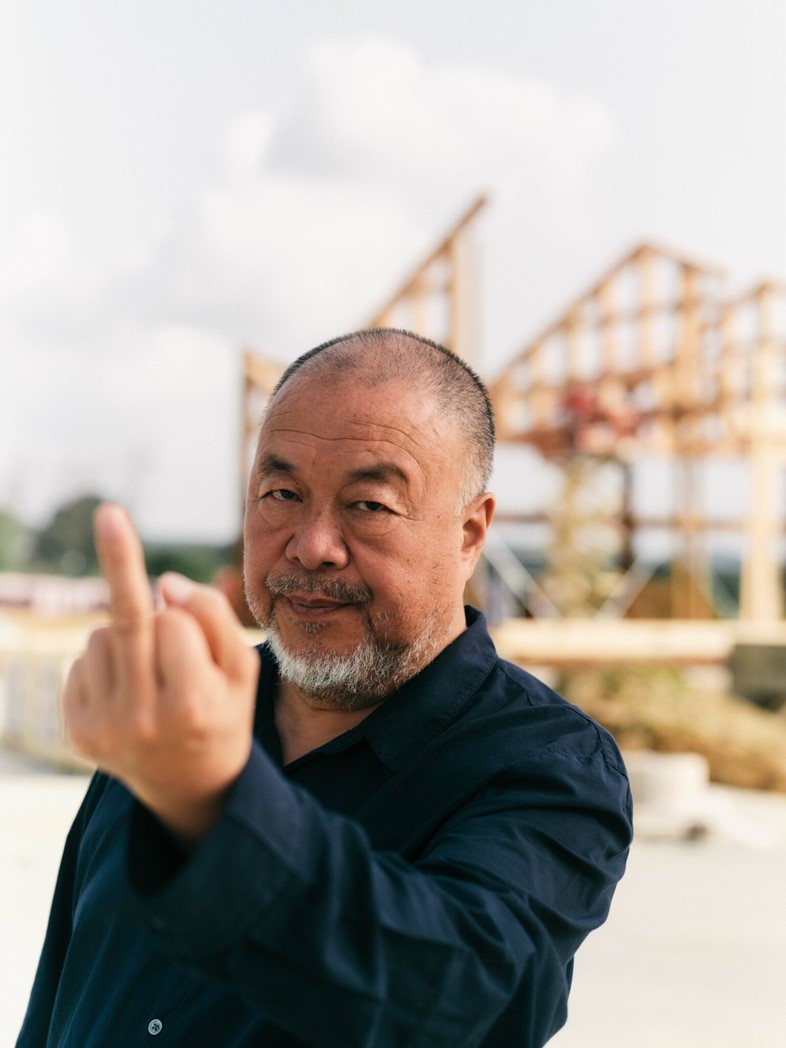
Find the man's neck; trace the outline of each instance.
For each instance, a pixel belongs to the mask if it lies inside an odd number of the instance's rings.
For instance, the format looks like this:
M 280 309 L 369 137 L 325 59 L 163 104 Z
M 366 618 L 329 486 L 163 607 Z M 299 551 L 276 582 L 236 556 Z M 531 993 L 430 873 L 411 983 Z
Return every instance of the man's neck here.
M 288 764 L 355 727 L 371 713 L 375 706 L 353 711 L 320 707 L 317 701 L 288 682 L 281 682 L 275 702 L 274 718 L 281 745 L 283 764 Z

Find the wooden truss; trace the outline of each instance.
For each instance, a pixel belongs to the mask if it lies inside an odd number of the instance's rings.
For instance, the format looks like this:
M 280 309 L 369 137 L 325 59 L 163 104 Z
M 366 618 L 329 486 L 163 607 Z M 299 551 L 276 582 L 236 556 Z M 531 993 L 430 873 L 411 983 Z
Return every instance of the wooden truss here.
M 742 570 L 741 617 L 767 622 L 780 618 L 782 601 L 777 546 L 784 532 L 775 495 L 786 456 L 786 287 L 768 281 L 737 297 L 728 297 L 722 270 L 655 244 L 642 244 L 619 261 L 519 352 L 489 386 L 501 442 L 531 445 L 550 461 L 565 464 L 578 454 L 621 464 L 627 498 L 620 517 L 624 549 L 632 552 L 636 533 L 647 528 L 667 529 L 683 539 L 683 565 L 690 575 L 702 558 L 702 541 L 711 532 L 736 529 L 747 535 Z M 475 299 L 477 282 L 473 255 L 472 224 L 487 202 L 479 197 L 366 326 L 405 327 L 441 342 L 478 367 Z M 750 461 L 750 496 L 738 519 L 710 520 L 703 515 L 697 496 L 697 469 L 703 459 L 740 456 Z M 675 511 L 668 519 L 647 519 L 633 515 L 629 498 L 633 466 L 644 455 L 666 455 L 678 465 L 681 479 Z M 260 410 L 284 368 L 255 353 L 244 356 L 242 476 L 246 477 Z M 671 612 L 693 617 L 702 613 L 689 603 Z
M 619 261 L 553 323 L 516 355 L 490 387 L 501 440 L 535 446 L 548 460 L 565 461 L 578 454 L 618 460 L 626 470 L 642 455 L 666 454 L 682 469 L 677 511 L 667 520 L 635 519 L 628 503 L 621 514 L 629 549 L 636 529 L 665 527 L 682 535 L 688 572 L 702 559 L 699 540 L 709 532 L 733 529 L 746 531 L 747 549 L 742 568 L 741 618 L 771 621 L 782 615 L 777 543 L 783 532 L 776 499 L 780 472 L 786 459 L 786 288 L 773 282 L 762 283 L 736 299 L 725 296 L 722 271 L 652 244 L 644 244 Z M 701 459 L 736 456 L 750 460 L 750 495 L 737 520 L 705 518 L 697 501 L 696 470 Z
M 468 208 L 438 245 L 417 267 L 397 291 L 374 315 L 367 326 L 372 328 L 391 327 L 410 330 L 431 338 L 448 348 L 473 366 L 477 364 L 477 276 L 471 228 L 476 217 L 486 205 L 487 199 L 481 196 Z
M 572 303 L 561 317 L 518 353 L 490 387 L 499 413 L 500 434 L 503 440 L 531 443 L 550 458 L 578 452 L 614 455 L 637 452 L 664 453 L 675 455 L 749 454 L 758 436 L 783 442 L 786 437 L 785 288 L 765 282 L 736 300 L 723 298 L 723 272 L 652 245 L 642 245 L 613 266 L 592 288 Z

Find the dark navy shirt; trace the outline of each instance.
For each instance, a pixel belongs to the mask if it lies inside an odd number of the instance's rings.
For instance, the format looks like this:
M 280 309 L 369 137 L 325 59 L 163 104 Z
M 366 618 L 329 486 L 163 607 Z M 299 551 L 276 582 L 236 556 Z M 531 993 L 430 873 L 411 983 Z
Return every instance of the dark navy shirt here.
M 66 843 L 45 944 L 17 1048 L 312 1046 L 322 1048 L 429 1046 L 508 1048 L 541 1046 L 564 1023 L 574 953 L 587 934 L 605 920 L 616 883 L 623 872 L 631 835 L 630 793 L 618 749 L 603 729 L 532 676 L 497 657 L 482 616 L 469 609 L 468 629 L 415 678 L 350 731 L 283 768 L 273 718 L 276 666 L 263 646 L 253 752 L 221 818 L 193 854 L 186 857 L 158 823 L 116 780 L 96 775 Z

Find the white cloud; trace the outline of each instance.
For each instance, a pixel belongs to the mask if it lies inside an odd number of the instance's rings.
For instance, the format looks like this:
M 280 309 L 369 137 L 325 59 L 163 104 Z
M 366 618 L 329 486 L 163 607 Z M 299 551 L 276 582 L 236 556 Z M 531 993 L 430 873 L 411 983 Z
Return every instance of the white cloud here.
M 480 190 L 490 190 L 497 205 L 489 220 L 488 259 L 493 292 L 503 304 L 511 296 L 523 306 L 541 304 L 551 272 L 522 274 L 522 259 L 547 255 L 561 263 L 588 242 L 595 228 L 594 197 L 598 165 L 614 141 L 614 121 L 600 104 L 585 96 L 567 94 L 548 84 L 477 66 L 449 65 L 421 58 L 413 48 L 382 39 L 321 40 L 304 50 L 297 89 L 284 104 L 277 100 L 264 109 L 242 112 L 231 122 L 222 146 L 223 175 L 197 194 L 188 213 L 133 284 L 122 287 L 124 300 L 152 320 L 201 324 L 229 339 L 251 340 L 288 357 L 311 341 L 362 322 L 466 203 Z M 534 318 L 521 319 L 518 330 L 524 333 Z
M 224 156 L 228 171 L 232 176 L 244 178 L 257 172 L 263 161 L 270 139 L 273 128 L 272 118 L 264 113 L 250 111 L 238 115 L 231 122 L 227 132 L 224 150 Z
M 63 218 L 52 211 L 41 210 L 24 214 L 15 224 L 5 241 L 0 259 L 0 279 L 7 295 L 17 295 L 41 288 L 62 277 L 67 272 L 71 245 L 71 234 Z
M 509 351 L 540 317 L 565 257 L 575 257 L 592 237 L 598 166 L 614 141 L 614 121 L 598 102 L 545 83 L 479 66 L 450 64 L 384 38 L 318 40 L 303 50 L 294 78 L 298 88 L 285 98 L 262 98 L 228 120 L 208 170 L 195 172 L 191 198 L 170 214 L 167 228 L 153 223 L 129 232 L 119 220 L 111 255 L 89 257 L 89 218 L 35 212 L 20 220 L 13 243 L 0 244 L 0 262 L 16 351 L 46 360 L 51 387 L 25 392 L 32 411 L 22 429 L 30 439 L 19 448 L 34 475 L 37 463 L 59 463 L 56 496 L 68 482 L 108 484 L 114 496 L 134 498 L 151 530 L 182 528 L 185 534 L 225 534 L 237 517 L 229 476 L 235 476 L 238 348 L 248 344 L 287 359 L 311 344 L 363 323 L 478 190 L 491 190 L 495 205 L 486 222 L 487 317 L 491 339 Z M 69 416 L 73 452 L 65 469 L 61 428 Z M 552 260 L 524 274 L 523 258 Z M 27 500 L 38 507 L 52 493 Z
M 613 140 L 613 121 L 604 108 L 589 97 L 569 95 L 546 83 L 480 66 L 442 64 L 421 58 L 414 49 L 398 43 L 373 39 L 327 40 L 316 43 L 306 52 L 301 90 L 272 130 L 268 154 L 271 167 L 325 182 L 333 181 L 406 197 L 410 207 L 432 206 L 436 189 L 446 196 L 475 191 L 479 183 L 520 185 L 523 198 L 534 183 L 579 186 L 592 177 L 592 164 Z

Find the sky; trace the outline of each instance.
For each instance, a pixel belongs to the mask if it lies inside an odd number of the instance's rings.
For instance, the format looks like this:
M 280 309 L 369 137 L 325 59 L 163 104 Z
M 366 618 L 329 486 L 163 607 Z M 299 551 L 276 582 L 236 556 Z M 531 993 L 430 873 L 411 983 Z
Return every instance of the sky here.
M 240 524 L 239 429 L 242 350 L 252 348 L 285 363 L 318 342 L 363 325 L 479 191 L 491 197 L 476 230 L 481 256 L 481 374 L 488 379 L 605 268 L 641 240 L 654 239 L 726 267 L 733 288 L 786 273 L 786 127 L 783 113 L 786 6 L 778 0 L 485 0 L 398 0 L 395 5 L 356 0 L 293 0 L 276 5 L 255 0 L 3 0 L 0 20 L 0 505 L 37 527 L 66 499 L 91 492 L 128 504 L 147 539 L 230 542 Z

